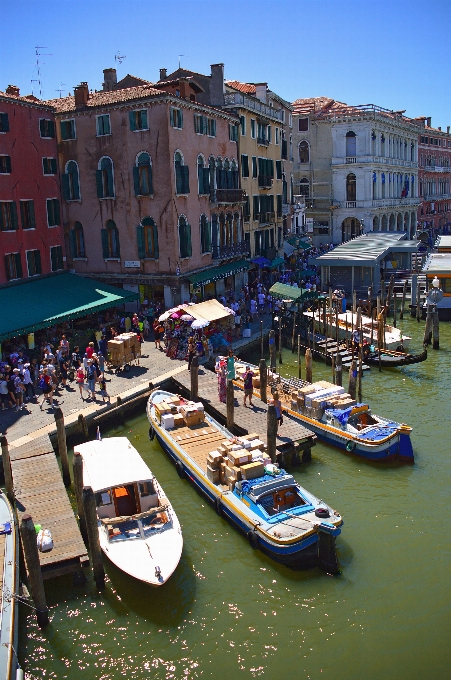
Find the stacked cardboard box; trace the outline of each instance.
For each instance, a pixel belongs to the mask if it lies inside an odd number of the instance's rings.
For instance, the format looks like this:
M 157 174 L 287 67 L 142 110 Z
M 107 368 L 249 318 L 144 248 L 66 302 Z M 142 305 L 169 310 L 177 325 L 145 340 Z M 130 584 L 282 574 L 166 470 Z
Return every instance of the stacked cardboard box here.
M 223 461 L 223 457 L 221 453 L 217 450 L 213 450 L 208 454 L 207 461 L 207 478 L 211 481 L 216 484 L 220 483 L 221 479 L 221 464 Z

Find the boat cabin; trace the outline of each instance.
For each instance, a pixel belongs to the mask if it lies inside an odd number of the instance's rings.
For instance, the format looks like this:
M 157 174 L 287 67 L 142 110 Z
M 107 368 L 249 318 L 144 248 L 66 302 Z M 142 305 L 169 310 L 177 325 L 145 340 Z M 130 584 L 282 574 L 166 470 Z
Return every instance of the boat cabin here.
M 295 514 L 301 514 L 312 510 L 312 504 L 302 496 L 300 489 L 292 475 L 284 474 L 273 478 L 265 477 L 250 481 L 237 482 L 235 489 L 235 494 L 239 496 L 246 496 L 252 504 L 254 509 L 264 518 L 268 520 L 276 515 L 283 512 L 300 510 Z

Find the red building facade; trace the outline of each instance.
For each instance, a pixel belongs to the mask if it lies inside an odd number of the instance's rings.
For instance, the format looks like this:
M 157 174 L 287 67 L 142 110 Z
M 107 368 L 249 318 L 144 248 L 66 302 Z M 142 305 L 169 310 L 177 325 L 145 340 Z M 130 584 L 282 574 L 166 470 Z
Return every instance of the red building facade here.
M 425 118 L 420 119 L 422 129 L 419 138 L 419 189 L 422 203 L 419 209 L 418 220 L 420 228 L 431 229 L 438 232 L 448 232 L 451 226 L 451 136 L 449 126 L 445 132 L 440 128 L 431 128 L 431 118 Z
M 57 163 L 57 151 L 53 110 L 32 97 L 21 97 L 18 88 L 10 85 L 5 92 L 0 92 L 0 285 L 15 280 L 51 273 L 65 268 L 60 201 L 60 187 Z

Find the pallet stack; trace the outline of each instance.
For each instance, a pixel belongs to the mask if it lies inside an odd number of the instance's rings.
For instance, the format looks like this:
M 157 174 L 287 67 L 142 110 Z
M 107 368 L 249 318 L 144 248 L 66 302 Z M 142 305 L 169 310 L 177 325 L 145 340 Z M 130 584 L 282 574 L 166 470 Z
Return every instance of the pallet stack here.
M 232 440 L 225 440 L 213 451 L 208 454 L 207 461 L 207 478 L 213 483 L 228 486 L 229 490 L 233 490 L 237 481 L 255 479 L 264 475 L 265 464 L 272 463 L 266 452 L 266 446 L 258 437 L 257 433 L 252 433 Z
M 141 356 L 141 347 L 137 334 L 129 332 L 119 335 L 113 340 L 108 340 L 108 350 L 111 363 L 115 366 L 121 366 L 125 364 L 128 364 L 137 359 Z

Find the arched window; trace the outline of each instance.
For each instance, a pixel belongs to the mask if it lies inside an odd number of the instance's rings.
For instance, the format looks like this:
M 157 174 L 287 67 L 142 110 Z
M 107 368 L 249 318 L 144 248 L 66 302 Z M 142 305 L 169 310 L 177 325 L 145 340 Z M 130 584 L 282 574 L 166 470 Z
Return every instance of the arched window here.
M 158 238 L 158 230 L 154 220 L 150 217 L 146 217 L 141 220 L 141 224 L 137 226 L 138 259 L 158 259 L 159 255 Z
M 310 191 L 309 188 L 309 179 L 307 178 L 303 178 L 300 180 L 299 191 L 299 195 L 304 197 L 308 199 Z
M 183 156 L 180 151 L 176 151 L 174 155 L 175 172 L 176 188 L 176 193 L 182 195 L 190 193 L 189 180 L 189 167 L 185 165 Z
M 226 178 L 224 172 L 223 161 L 219 156 L 216 161 L 216 189 L 226 189 Z
M 299 162 L 302 163 L 308 163 L 310 159 L 309 156 L 309 146 L 308 142 L 302 140 L 299 144 Z
M 219 245 L 222 247 L 226 245 L 226 232 L 225 221 L 225 217 L 223 213 L 220 213 L 219 218 Z
M 146 152 L 141 152 L 136 159 L 136 164 L 133 169 L 134 191 L 136 196 L 146 196 L 153 195 L 152 167 L 150 155 Z
M 211 219 L 211 232 L 212 244 L 213 258 L 218 257 L 219 237 L 218 216 L 214 212 Z
M 355 174 L 351 173 L 346 176 L 346 201 L 356 201 L 356 178 Z
M 386 196 L 386 177 L 385 173 L 381 173 L 381 198 L 385 198 Z
M 67 201 L 80 200 L 79 173 L 78 164 L 72 160 L 66 164 L 65 172 L 62 176 L 62 191 L 64 199 Z
M 356 157 L 356 134 L 352 131 L 350 131 L 346 133 L 346 157 Z
M 233 234 L 233 218 L 232 213 L 227 213 L 226 218 L 226 245 L 229 246 L 232 244 Z
M 381 151 L 380 155 L 383 157 L 385 157 L 385 137 L 383 133 L 382 132 L 380 140 L 381 146 Z
M 232 182 L 231 182 L 233 190 L 234 189 L 238 189 L 238 165 L 236 160 L 232 160 L 231 165 L 231 176 Z
M 211 252 L 212 247 L 211 232 L 210 224 L 205 214 L 202 214 L 200 218 L 200 228 L 201 250 L 202 254 Z
M 203 155 L 199 155 L 197 160 L 198 180 L 198 191 L 199 195 L 209 195 L 210 191 L 210 169 L 207 167 L 205 167 L 205 163 Z
M 233 218 L 233 243 L 236 244 L 240 242 L 241 240 L 240 217 L 239 212 L 235 212 Z
M 179 246 L 180 258 L 187 258 L 191 257 L 192 253 L 191 232 L 191 228 L 187 221 L 186 217 L 182 214 L 179 218 L 178 231 L 179 229 Z
M 103 157 L 100 161 L 96 172 L 97 192 L 98 198 L 114 198 L 115 196 L 114 184 L 113 165 L 111 158 L 107 157 Z
M 108 220 L 106 224 L 106 228 L 101 230 L 102 239 L 103 257 L 105 259 L 120 259 L 120 252 L 119 233 L 115 223 L 113 220 Z
M 86 257 L 85 250 L 84 236 L 82 224 L 77 221 L 74 224 L 73 229 L 70 230 L 69 234 L 71 250 L 72 258 L 75 259 L 84 258 Z

